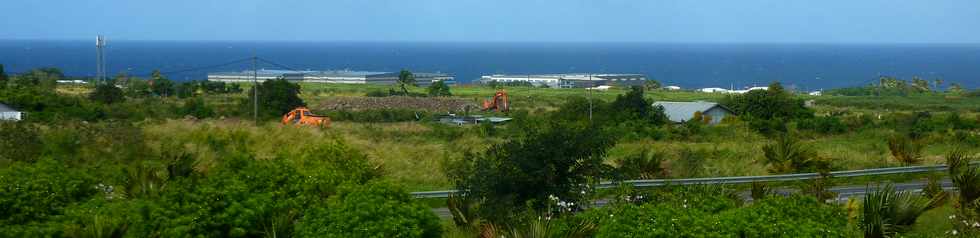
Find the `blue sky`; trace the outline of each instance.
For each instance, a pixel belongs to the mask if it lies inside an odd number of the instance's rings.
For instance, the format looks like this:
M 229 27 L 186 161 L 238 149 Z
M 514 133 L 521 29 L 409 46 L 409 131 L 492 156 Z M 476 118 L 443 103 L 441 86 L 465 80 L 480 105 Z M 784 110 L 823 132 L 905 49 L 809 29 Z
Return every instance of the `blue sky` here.
M 848 1 L 758 0 L 723 1 L 666 0 L 662 1 L 620 0 L 594 1 L 588 0 L 289 0 L 5 0 L 0 5 L 0 39 L 89 39 L 100 33 L 115 39 L 144 40 L 259 40 L 292 41 L 560 41 L 585 42 L 599 41 L 656 42 L 783 43 L 980 43 L 980 0 L 937 0 L 933 1 L 869 0 Z

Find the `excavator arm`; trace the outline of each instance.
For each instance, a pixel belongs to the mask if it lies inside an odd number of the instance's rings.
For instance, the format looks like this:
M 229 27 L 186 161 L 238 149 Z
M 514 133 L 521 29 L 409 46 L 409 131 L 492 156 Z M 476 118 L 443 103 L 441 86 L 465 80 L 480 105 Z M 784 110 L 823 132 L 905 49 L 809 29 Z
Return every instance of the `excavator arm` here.
M 505 91 L 499 91 L 494 94 L 495 95 L 489 99 L 484 101 L 482 111 L 488 111 L 492 110 L 500 112 L 504 112 L 509 111 L 509 102 L 508 97 Z

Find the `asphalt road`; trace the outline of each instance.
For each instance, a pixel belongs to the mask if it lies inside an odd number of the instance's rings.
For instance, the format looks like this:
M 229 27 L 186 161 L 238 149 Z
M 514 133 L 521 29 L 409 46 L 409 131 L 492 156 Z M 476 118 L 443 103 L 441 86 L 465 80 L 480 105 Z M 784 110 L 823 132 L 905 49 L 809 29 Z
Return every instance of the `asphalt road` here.
M 847 202 L 850 197 L 860 198 L 864 196 L 870 189 L 874 190 L 876 184 L 871 184 L 867 185 L 858 185 L 840 186 L 834 187 L 829 190 L 838 194 L 837 198 L 833 201 L 840 203 Z M 916 181 L 918 182 L 897 183 L 893 183 L 894 188 L 898 191 L 904 191 L 908 190 L 917 191 L 921 191 L 926 185 L 926 181 Z M 444 207 L 430 209 L 442 219 L 451 219 L 452 217 L 448 208 Z M 777 194 L 788 195 L 797 192 L 798 189 L 780 188 L 775 190 Z M 944 190 L 955 190 L 956 188 L 950 180 L 943 180 L 941 183 Z M 746 191 L 739 193 L 745 201 L 752 201 L 751 194 L 747 191 Z M 596 201 L 594 205 L 597 207 L 601 207 L 608 203 L 608 200 L 602 199 Z

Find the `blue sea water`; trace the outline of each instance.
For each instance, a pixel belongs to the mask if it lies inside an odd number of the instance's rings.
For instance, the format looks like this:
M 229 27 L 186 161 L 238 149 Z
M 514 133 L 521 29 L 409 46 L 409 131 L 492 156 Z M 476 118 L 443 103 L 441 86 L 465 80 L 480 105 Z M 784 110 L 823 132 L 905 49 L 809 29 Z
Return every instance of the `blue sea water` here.
M 262 42 L 110 41 L 107 51 L 109 73 L 128 72 L 135 75 L 148 75 L 154 68 L 169 73 L 168 77 L 178 80 L 204 79 L 208 72 L 245 70 L 251 67 L 249 62 L 210 68 L 206 67 L 249 57 L 254 54 L 282 66 L 298 69 L 341 69 L 383 71 L 394 71 L 405 68 L 415 71 L 454 73 L 458 82 L 469 82 L 483 75 L 502 73 L 518 74 L 559 73 L 643 73 L 666 84 L 687 87 L 740 87 L 766 84 L 774 80 L 805 90 L 863 85 L 872 82 L 881 74 L 909 79 L 915 75 L 929 79 L 942 78 L 946 83 L 956 82 L 970 88 L 980 87 L 980 45 L 908 45 L 730 44 L 593 43 L 444 43 L 314 42 Z M 95 41 L 0 40 L 0 64 L 4 64 L 8 72 L 21 72 L 38 67 L 58 67 L 70 76 L 90 76 L 95 74 Z M 282 68 L 272 64 L 261 62 L 260 68 L 273 69 Z M 193 71 L 183 71 L 195 68 L 207 68 Z

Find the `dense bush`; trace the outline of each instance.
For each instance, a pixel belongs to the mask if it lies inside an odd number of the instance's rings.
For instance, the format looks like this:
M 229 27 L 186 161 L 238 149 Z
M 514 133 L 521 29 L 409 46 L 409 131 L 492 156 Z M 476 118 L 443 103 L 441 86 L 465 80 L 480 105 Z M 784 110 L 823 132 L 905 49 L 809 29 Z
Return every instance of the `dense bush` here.
M 644 202 L 635 205 L 631 204 L 599 208 L 585 212 L 584 218 L 596 221 L 600 225 L 594 237 L 636 237 L 639 233 L 644 237 L 845 237 L 846 218 L 844 210 L 834 205 L 826 205 L 810 197 L 768 197 L 747 206 L 738 206 L 739 202 L 729 194 L 716 187 L 702 187 L 680 192 L 656 192 Z
M 35 161 L 41 154 L 43 145 L 41 138 L 39 129 L 30 124 L 21 122 L 12 122 L 0 121 L 0 163 L 12 161 Z
M 106 104 L 111 104 L 125 101 L 125 97 L 123 91 L 115 85 L 103 83 L 96 86 L 94 90 L 88 95 L 90 100 Z
M 786 119 L 808 118 L 813 116 L 813 112 L 805 107 L 802 99 L 795 98 L 793 95 L 783 90 L 782 86 L 777 82 L 770 84 L 768 90 L 753 90 L 746 93 L 729 96 L 724 99 L 722 104 L 733 110 L 742 117 L 749 117 L 767 120 L 779 118 Z
M 330 198 L 325 207 L 312 209 L 306 213 L 296 226 L 296 235 L 303 237 L 440 237 L 441 225 L 439 218 L 429 211 L 428 207 L 415 200 L 405 192 L 389 185 L 378 183 L 362 186 L 342 187 L 340 193 Z
M 805 119 L 798 120 L 797 128 L 803 130 L 808 130 L 824 134 L 836 134 L 846 132 L 848 128 L 838 117 L 834 116 L 825 116 L 821 117 L 817 117 Z
M 277 118 L 297 107 L 306 105 L 304 101 L 299 97 L 300 91 L 300 86 L 284 79 L 278 79 L 274 80 L 267 80 L 257 85 L 258 91 L 258 113 L 260 118 Z M 247 115 L 252 115 L 254 108 L 255 92 L 255 88 L 251 88 L 248 93 L 248 98 L 240 102 L 240 107 L 242 112 Z
M 440 81 L 433 82 L 427 89 L 429 97 L 430 96 L 452 96 L 452 93 L 450 91 L 450 87 L 444 82 L 440 80 Z
M 65 208 L 78 201 L 87 199 L 97 193 L 95 178 L 86 173 L 70 169 L 60 161 L 45 159 L 33 164 L 17 163 L 9 167 L 0 169 L 0 229 L 8 228 L 17 229 L 11 226 L 28 225 L 37 221 L 42 221 L 60 215 Z M 1 230 L 1 234 L 10 234 Z
M 196 118 L 206 118 L 212 117 L 216 114 L 213 109 L 205 103 L 203 97 L 192 97 L 194 98 L 187 99 L 184 104 L 180 109 L 180 114 L 192 116 Z
M 324 227 L 356 232 L 371 226 L 364 234 L 389 234 L 395 236 L 436 237 L 442 230 L 437 218 L 424 206 L 418 204 L 402 190 L 370 183 L 379 176 L 379 169 L 369 163 L 366 156 L 338 141 L 319 141 L 275 153 L 271 158 L 256 159 L 251 147 L 255 138 L 243 130 L 205 129 L 174 143 L 164 142 L 158 150 L 148 147 L 141 130 L 126 123 L 68 123 L 53 130 L 40 132 L 44 146 L 41 159 L 33 163 L 6 161 L 0 171 L 0 234 L 24 237 L 72 236 L 153 237 L 182 237 L 186 236 L 223 237 L 291 236 L 300 234 L 293 227 L 301 221 L 329 221 L 334 227 L 315 225 L 307 226 L 318 229 Z M 306 231 L 308 235 L 340 234 L 336 230 Z M 217 155 L 202 165 L 198 155 Z M 195 145 L 196 150 L 185 150 L 186 143 Z
M 463 159 L 449 166 L 449 175 L 459 190 L 468 191 L 469 195 L 485 202 L 480 206 L 483 216 L 494 221 L 504 221 L 515 212 L 528 206 L 532 209 L 543 209 L 551 196 L 576 204 L 581 204 L 585 190 L 590 190 L 588 186 L 606 175 L 611 168 L 603 163 L 603 156 L 613 144 L 611 137 L 603 135 L 597 128 L 580 124 L 560 124 L 555 123 L 530 131 L 528 135 L 503 143 L 493 145 L 482 153 L 464 155 Z

